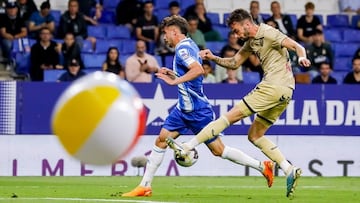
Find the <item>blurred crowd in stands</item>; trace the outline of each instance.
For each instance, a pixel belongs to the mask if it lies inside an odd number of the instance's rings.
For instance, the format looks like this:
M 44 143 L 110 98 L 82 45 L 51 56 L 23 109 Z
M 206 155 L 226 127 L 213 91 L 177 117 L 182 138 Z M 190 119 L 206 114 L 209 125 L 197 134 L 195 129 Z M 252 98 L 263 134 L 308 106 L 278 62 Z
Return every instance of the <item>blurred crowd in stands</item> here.
M 49 0 L 43 1 L 38 9 L 33 0 L 0 0 L 0 33 L 2 60 L 8 70 L 13 72 L 14 77 L 34 81 L 72 81 L 88 73 L 98 70 L 109 71 L 131 82 L 152 82 L 157 81 L 153 74 L 161 67 L 172 68 L 174 49 L 165 45 L 159 25 L 164 17 L 172 15 L 180 15 L 187 19 L 189 24 L 189 30 L 188 37 L 192 38 L 201 49 L 211 49 L 214 53 L 223 57 L 232 57 L 242 46 L 244 42 L 238 40 L 236 34 L 232 33 L 226 26 L 226 22 L 220 22 L 221 16 L 217 13 L 207 12 L 204 0 L 158 0 L 154 1 L 140 0 L 68 0 L 68 9 L 63 12 L 52 8 Z M 278 0 L 271 2 L 271 14 L 265 14 L 261 12 L 260 1 L 250 1 L 249 10 L 256 24 L 265 23 L 278 29 L 285 34 L 302 44 L 306 48 L 308 56 L 312 63 L 311 68 L 298 67 L 296 54 L 289 51 L 289 56 L 297 83 L 315 83 L 338 84 L 347 83 L 351 84 L 360 83 L 360 0 L 339 0 L 340 13 L 326 16 L 316 14 L 316 5 L 309 1 L 304 6 L 304 14 L 298 18 L 294 15 L 284 13 Z M 258 83 L 263 75 L 260 62 L 255 53 L 237 70 L 227 70 L 209 61 L 202 61 L 205 72 L 204 83 Z M 324 22 L 325 16 L 327 21 L 326 26 Z M 226 13 L 224 19 L 230 14 Z

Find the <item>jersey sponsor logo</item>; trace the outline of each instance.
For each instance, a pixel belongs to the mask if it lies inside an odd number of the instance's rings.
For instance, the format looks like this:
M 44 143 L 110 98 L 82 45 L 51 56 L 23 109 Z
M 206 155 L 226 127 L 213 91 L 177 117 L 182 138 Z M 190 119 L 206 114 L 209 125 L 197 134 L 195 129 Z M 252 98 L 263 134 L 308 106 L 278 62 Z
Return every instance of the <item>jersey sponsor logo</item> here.
M 186 49 L 180 49 L 179 52 L 180 57 L 184 60 L 188 59 L 190 56 L 189 51 Z

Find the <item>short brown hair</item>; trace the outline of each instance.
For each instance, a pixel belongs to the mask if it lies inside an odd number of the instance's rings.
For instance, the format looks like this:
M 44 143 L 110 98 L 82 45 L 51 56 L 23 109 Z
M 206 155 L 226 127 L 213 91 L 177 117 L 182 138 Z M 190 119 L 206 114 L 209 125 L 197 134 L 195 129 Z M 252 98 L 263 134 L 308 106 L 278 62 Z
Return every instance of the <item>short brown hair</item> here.
M 237 9 L 233 11 L 230 15 L 227 20 L 227 25 L 230 25 L 235 22 L 241 22 L 247 19 L 251 21 L 252 23 L 253 21 L 253 20 L 249 12 L 243 9 Z
M 305 4 L 305 8 L 306 10 L 309 9 L 315 9 L 315 7 L 314 3 L 310 2 L 308 2 Z
M 189 25 L 187 21 L 183 17 L 176 15 L 172 15 L 174 16 L 166 17 L 165 17 L 161 23 L 161 30 L 165 28 L 165 27 L 174 26 L 178 27 L 180 29 L 181 33 L 186 35 L 188 33 Z

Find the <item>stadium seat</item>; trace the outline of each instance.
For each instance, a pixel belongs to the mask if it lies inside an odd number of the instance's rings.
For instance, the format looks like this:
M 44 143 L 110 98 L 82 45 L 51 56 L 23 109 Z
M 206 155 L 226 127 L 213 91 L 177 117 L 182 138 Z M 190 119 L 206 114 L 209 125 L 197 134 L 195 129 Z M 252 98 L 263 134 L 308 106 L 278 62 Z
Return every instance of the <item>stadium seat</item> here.
M 161 56 L 157 55 L 154 56 L 158 63 L 161 68 L 163 66 L 162 61 L 162 60 Z
M 334 71 L 350 71 L 352 66 L 351 64 L 352 58 L 353 57 L 336 57 L 334 63 Z
M 206 16 L 210 19 L 213 25 L 217 25 L 221 23 L 220 22 L 219 13 L 209 12 L 207 12 Z
M 52 40 L 59 44 L 61 44 L 65 41 L 63 39 L 59 39 L 56 38 L 52 39 Z
M 155 3 L 155 8 L 158 9 L 168 9 L 169 3 L 175 0 L 158 0 L 154 1 Z M 178 1 L 179 3 L 180 5 L 180 1 Z
M 136 40 L 132 40 L 130 39 L 128 40 L 122 40 L 122 43 L 120 53 L 123 54 L 133 54 L 136 50 Z
M 113 40 L 100 39 L 98 40 L 97 41 L 96 48 L 94 52 L 97 54 L 106 54 L 109 48 L 112 47 L 117 47 L 120 53 L 121 49 L 121 40 L 117 40 L 113 39 Z
M 170 16 L 169 10 L 167 9 L 158 9 L 156 12 L 156 16 L 157 16 L 159 23 L 166 17 Z
M 128 54 L 120 54 L 119 61 L 120 59 L 120 64 L 124 66 L 125 68 L 126 60 L 132 55 Z
M 231 30 L 227 27 L 222 25 L 214 25 L 213 28 L 214 30 L 218 31 L 223 40 L 227 40 L 228 36 L 228 34 L 230 31 Z
M 116 9 L 117 6 L 120 1 L 121 0 L 103 0 L 103 7 L 104 9 L 108 9 L 112 10 Z
M 99 39 L 98 41 L 97 39 L 96 47 L 94 52 L 97 54 L 106 54 L 108 50 L 109 46 L 108 40 L 104 39 L 106 40 L 102 39 L 104 40 Z
M 82 54 L 82 58 L 84 62 L 84 65 L 86 69 L 97 69 L 101 70 L 102 65 L 106 59 L 106 54 Z
M 106 27 L 107 38 L 110 39 L 129 39 L 131 38 L 131 34 L 129 28 L 125 26 L 120 25 L 118 26 L 112 26 L 110 25 Z
M 101 17 L 98 21 L 101 23 L 115 24 L 116 20 L 116 15 L 114 11 L 107 10 L 103 10 L 101 16 Z
M 327 27 L 349 27 L 349 19 L 348 15 L 342 14 L 332 14 L 327 16 Z
M 260 76 L 258 72 L 243 72 L 243 80 L 244 84 L 256 84 L 260 82 Z
M 315 14 L 314 16 L 317 16 L 319 19 L 321 24 L 324 26 L 324 22 L 323 15 L 319 14 Z
M 224 13 L 223 16 L 223 24 L 226 25 L 227 24 L 227 20 L 230 15 L 230 13 Z
M 97 26 L 89 26 L 87 27 L 88 35 L 89 36 L 90 36 L 94 37 L 98 39 L 102 39 L 106 38 L 106 31 L 104 26 L 99 25 Z
M 17 53 L 30 53 L 31 47 L 33 45 L 36 43 L 36 40 L 27 38 L 20 38 L 22 39 L 17 39 L 12 41 L 12 50 L 11 50 L 13 55 Z
M 188 7 L 194 4 L 194 1 L 186 0 L 180 0 L 180 6 L 181 10 L 185 11 Z M 162 0 L 158 0 L 160 1 Z
M 55 21 L 55 24 L 56 26 L 59 25 L 60 20 L 62 13 L 61 15 L 61 10 L 50 10 L 50 14 L 54 17 Z
M 215 55 L 219 55 L 222 49 L 226 44 L 226 42 L 211 41 L 207 41 L 209 42 L 206 42 L 206 48 L 210 49 Z
M 265 21 L 272 16 L 270 15 L 272 14 L 268 14 L 263 13 L 259 14 L 261 15 L 264 21 Z
M 343 40 L 342 34 L 342 30 L 340 29 L 324 29 L 324 36 L 326 41 L 335 42 L 342 42 Z
M 62 74 L 66 72 L 66 70 L 45 70 L 44 73 L 44 82 L 56 82 Z
M 296 31 L 297 23 L 297 15 L 295 14 L 287 14 L 290 16 L 292 24 L 293 24 L 293 27 Z
M 345 29 L 343 32 L 343 41 L 346 42 L 358 42 L 359 44 L 360 40 L 360 30 L 354 29 Z
M 354 28 L 358 29 L 358 25 L 357 25 L 360 20 L 360 15 L 353 15 L 351 21 L 351 26 Z
M 88 40 L 84 40 L 83 43 L 83 45 L 81 49 L 81 53 L 93 53 L 94 51 L 92 45 L 92 43 Z
M 170 55 L 166 56 L 165 57 L 165 64 L 162 64 L 166 67 L 172 69 L 173 67 L 173 62 L 174 56 Z
M 15 70 L 16 74 L 20 75 L 24 75 L 28 76 L 31 64 L 30 57 L 30 53 L 21 53 L 19 52 L 15 54 L 15 61 L 16 65 Z
M 353 56 L 358 48 L 358 43 L 334 43 L 333 46 L 334 51 L 335 55 L 335 57 L 353 57 Z
M 337 80 L 337 84 L 342 84 L 343 82 L 344 77 L 345 77 L 348 72 L 349 71 L 333 71 L 331 74 L 331 76 L 335 78 Z

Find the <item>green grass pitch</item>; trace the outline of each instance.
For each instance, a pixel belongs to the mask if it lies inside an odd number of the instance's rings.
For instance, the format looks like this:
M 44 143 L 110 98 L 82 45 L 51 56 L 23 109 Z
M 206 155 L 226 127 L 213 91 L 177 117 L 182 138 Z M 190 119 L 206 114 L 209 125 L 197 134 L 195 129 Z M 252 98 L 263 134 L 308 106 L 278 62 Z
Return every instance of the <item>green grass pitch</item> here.
M 305 203 L 341 203 L 360 202 L 360 178 L 340 177 L 301 177 L 295 193 L 295 197 L 292 201 L 285 197 L 285 177 L 276 177 L 275 181 L 272 188 L 266 188 L 265 181 L 262 177 L 155 177 L 153 185 L 153 197 L 147 197 L 125 198 L 120 197 L 121 194 L 130 190 L 138 184 L 142 177 L 0 177 L 0 202 L 28 203 L 32 202 L 36 203 L 55 202 L 77 202 L 81 203 L 90 202 L 117 202 L 154 203 L 163 202 L 216 203 L 258 202 L 263 203 L 272 203 L 289 202 L 296 203 L 300 202 Z

